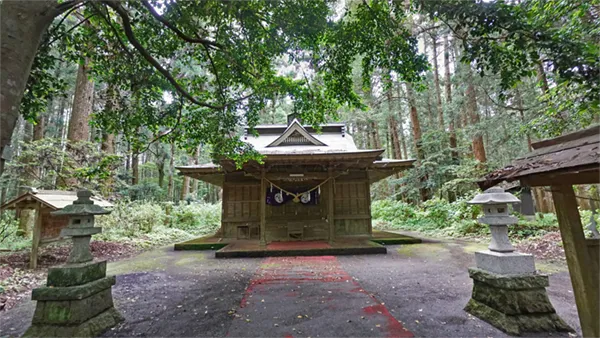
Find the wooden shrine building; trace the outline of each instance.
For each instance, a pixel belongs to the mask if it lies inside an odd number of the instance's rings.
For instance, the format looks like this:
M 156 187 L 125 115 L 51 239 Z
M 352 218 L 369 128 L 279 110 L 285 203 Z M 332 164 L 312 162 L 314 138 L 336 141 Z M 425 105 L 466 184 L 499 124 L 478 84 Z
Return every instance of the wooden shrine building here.
M 254 128 L 258 135 L 252 135 L 247 127 L 242 140 L 249 143 L 264 156 L 262 165 L 255 161 L 246 162 L 239 170 L 233 161 L 226 159 L 220 161 L 219 165 L 211 164 L 177 167 L 181 174 L 220 186 L 223 190 L 221 237 L 235 239 L 259 239 L 261 245 L 277 241 L 327 240 L 331 242 L 337 237 L 348 236 L 371 236 L 372 232 L 370 205 L 370 184 L 411 167 L 415 160 L 394 160 L 382 159 L 383 149 L 365 150 L 357 149 L 352 137 L 346 131 L 344 124 L 324 124 L 318 132 L 291 116 L 287 125 L 259 125 Z
M 16 210 L 16 218 L 19 218 L 21 211 L 26 209 L 35 210 L 35 217 L 32 238 L 32 246 L 30 260 L 30 268 L 37 268 L 37 260 L 39 245 L 59 240 L 61 239 L 61 230 L 67 226 L 69 222 L 68 217 L 51 215 L 51 212 L 60 210 L 66 206 L 71 204 L 77 199 L 76 192 L 70 191 L 46 190 L 30 190 L 7 202 L 0 207 L 3 210 Z M 106 208 L 114 206 L 107 201 L 96 197 L 92 197 L 93 203 Z
M 583 337 L 600 337 L 600 238 L 585 238 L 573 185 L 600 183 L 600 126 L 595 126 L 587 129 L 532 144 L 533 151 L 515 160 L 508 166 L 490 173 L 479 182 L 481 188 L 486 189 L 503 181 L 520 181 L 520 186 L 550 186 L 558 220 L 560 231 L 581 325 Z

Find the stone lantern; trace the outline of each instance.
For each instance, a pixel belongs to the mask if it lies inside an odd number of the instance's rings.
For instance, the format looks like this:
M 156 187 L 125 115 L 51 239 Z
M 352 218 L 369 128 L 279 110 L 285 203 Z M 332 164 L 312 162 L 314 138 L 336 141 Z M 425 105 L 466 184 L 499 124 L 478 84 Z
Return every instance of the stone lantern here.
M 61 231 L 61 236 L 71 237 L 73 242 L 73 247 L 67 261 L 68 264 L 86 263 L 93 260 L 89 245 L 92 235 L 99 233 L 103 230 L 99 227 L 94 227 L 94 219 L 95 215 L 102 215 L 111 213 L 100 206 L 94 204 L 90 198 L 93 194 L 85 189 L 77 192 L 78 199 L 61 210 L 53 212 L 52 215 L 57 216 L 67 216 L 70 218 L 69 225 Z
M 512 225 L 518 222 L 517 218 L 509 214 L 508 204 L 513 204 L 520 203 L 520 200 L 510 193 L 506 192 L 501 188 L 490 188 L 483 193 L 476 196 L 467 203 L 471 204 L 482 205 L 484 216 L 478 219 L 479 222 L 490 226 L 491 239 L 491 243 L 488 248 L 492 251 L 505 253 L 515 251 L 512 246 L 508 237 L 508 225 Z
M 524 332 L 573 331 L 557 314 L 549 299 L 545 288 L 549 285 L 548 276 L 536 273 L 534 258 L 532 255 L 516 252 L 510 242 L 508 235 L 508 226 L 517 223 L 518 219 L 508 213 L 508 205 L 521 202 L 513 195 L 506 192 L 501 188 L 490 188 L 467 203 L 482 205 L 484 214 L 478 221 L 490 226 L 491 242 L 487 250 L 475 252 L 476 268 L 469 268 L 469 275 L 473 280 L 473 289 L 472 296 L 465 308 L 466 311 L 512 335 L 519 335 Z
M 54 215 L 66 216 L 70 218 L 69 225 L 61 231 L 61 236 L 70 236 L 73 242 L 72 250 L 65 265 L 49 268 L 46 287 L 35 288 L 32 292 L 32 299 L 37 301 L 36 308 L 31 325 L 24 336 L 31 337 L 63 336 L 76 337 L 94 337 L 116 324 L 123 319 L 114 307 L 111 289 L 115 282 L 115 276 L 106 276 L 106 261 L 94 260 L 89 245 L 92 235 L 102 232 L 100 227 L 94 227 L 94 216 L 111 213 L 96 204 L 90 199 L 92 195 L 90 191 L 82 190 L 77 192 L 77 200 L 63 209 L 52 213 Z

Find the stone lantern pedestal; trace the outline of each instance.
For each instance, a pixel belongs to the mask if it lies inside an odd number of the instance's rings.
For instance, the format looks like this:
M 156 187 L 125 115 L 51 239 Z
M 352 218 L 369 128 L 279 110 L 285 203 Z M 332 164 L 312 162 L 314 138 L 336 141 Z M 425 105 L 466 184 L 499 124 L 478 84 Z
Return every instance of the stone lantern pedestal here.
M 507 225 L 517 224 L 517 219 L 508 213 L 508 203 L 518 203 L 519 199 L 499 188 L 491 188 L 476 197 L 468 203 L 482 205 L 484 209 L 484 217 L 480 218 L 479 222 L 489 225 L 492 238 L 489 250 L 475 252 L 476 268 L 469 268 L 469 275 L 473 280 L 473 288 L 472 297 L 466 305 L 465 310 L 475 316 L 512 335 L 519 335 L 525 332 L 573 331 L 556 313 L 547 295 L 546 288 L 549 284 L 548 276 L 536 272 L 533 255 L 515 252 L 508 237 Z
M 52 214 L 70 216 L 70 225 L 62 231 L 61 236 L 71 236 L 73 240 L 73 248 L 65 265 L 49 269 L 46 287 L 37 288 L 32 291 L 32 299 L 37 301 L 36 308 L 31 325 L 24 335 L 26 337 L 90 337 L 96 336 L 121 321 L 122 317 L 114 307 L 111 289 L 115 282 L 115 276 L 106 277 L 106 261 L 94 261 L 89 246 L 91 235 L 101 232 L 101 228 L 94 226 L 94 215 L 110 213 L 94 203 L 90 199 L 91 195 L 90 191 L 78 191 L 78 199 L 72 204 Z

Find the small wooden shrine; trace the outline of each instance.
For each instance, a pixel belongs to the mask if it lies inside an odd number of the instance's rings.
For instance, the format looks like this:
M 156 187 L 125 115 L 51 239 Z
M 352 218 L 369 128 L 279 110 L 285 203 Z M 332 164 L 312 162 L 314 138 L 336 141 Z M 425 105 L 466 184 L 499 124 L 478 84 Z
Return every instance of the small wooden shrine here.
M 534 151 L 514 160 L 511 165 L 488 174 L 479 182 L 480 188 L 485 189 L 503 181 L 520 181 L 521 186 L 550 186 L 558 220 L 560 231 L 581 325 L 583 337 L 600 337 L 600 257 L 600 238 L 585 238 L 573 185 L 600 183 L 600 126 L 595 126 L 587 129 L 532 144 Z
M 30 268 L 37 268 L 37 263 L 38 249 L 40 245 L 61 239 L 60 231 L 70 223 L 68 217 L 62 216 L 52 215 L 51 212 L 60 210 L 74 202 L 77 198 L 76 192 L 69 191 L 47 190 L 30 190 L 7 202 L 0 207 L 3 210 L 16 210 L 16 218 L 19 218 L 21 211 L 26 209 L 35 210 L 35 217 L 32 240 L 32 246 L 30 262 Z M 114 206 L 110 203 L 96 197 L 91 197 L 95 204 L 105 208 Z
M 365 150 L 357 149 L 352 137 L 346 131 L 345 124 L 321 124 L 319 132 L 310 126 L 304 125 L 291 114 L 286 125 L 259 125 L 254 128 L 256 136 L 247 127 L 243 139 L 264 156 L 262 164 L 252 161 L 246 163 L 238 170 L 234 162 L 228 159 L 221 160 L 218 165 L 212 164 L 178 167 L 181 174 L 223 187 L 221 236 L 225 238 L 242 239 L 259 239 L 261 245 L 276 241 L 326 240 L 333 242 L 336 237 L 351 236 L 371 236 L 372 232 L 370 204 L 370 184 L 411 167 L 415 160 L 391 160 L 382 158 L 383 149 Z

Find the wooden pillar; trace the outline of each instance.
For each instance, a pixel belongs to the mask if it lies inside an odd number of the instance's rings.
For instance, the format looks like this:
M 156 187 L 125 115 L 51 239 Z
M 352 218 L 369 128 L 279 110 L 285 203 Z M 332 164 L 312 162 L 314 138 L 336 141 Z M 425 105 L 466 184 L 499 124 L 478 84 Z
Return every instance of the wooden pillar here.
M 265 173 L 264 168 L 261 172 L 261 176 L 260 207 L 260 246 L 266 246 L 266 188 L 267 186 L 265 178 Z
M 582 331 L 584 337 L 600 337 L 599 320 L 599 311 L 598 291 L 594 286 L 594 279 L 599 277 L 593 275 L 593 269 L 590 268 L 591 261 L 588 252 L 575 196 L 573 189 L 571 185 L 560 185 L 551 187 L 558 220 L 572 285 L 574 293 Z
M 327 221 L 329 226 L 329 242 L 332 243 L 335 238 L 335 230 L 334 207 L 334 193 L 335 185 L 333 177 L 331 167 L 328 171 L 328 177 L 329 179 L 327 183 L 328 199 L 327 205 L 328 211 Z
M 37 265 L 39 246 L 41 234 L 42 221 L 41 212 L 41 203 L 37 201 L 35 212 L 35 219 L 33 232 L 32 239 L 32 244 L 30 258 L 30 262 L 29 267 L 32 269 L 36 269 Z
M 366 185 L 366 197 L 367 201 L 368 217 L 369 215 L 368 222 L 368 228 L 369 236 L 372 237 L 372 223 L 371 204 L 370 184 L 368 177 L 368 173 L 367 172 L 367 177 L 365 185 Z

